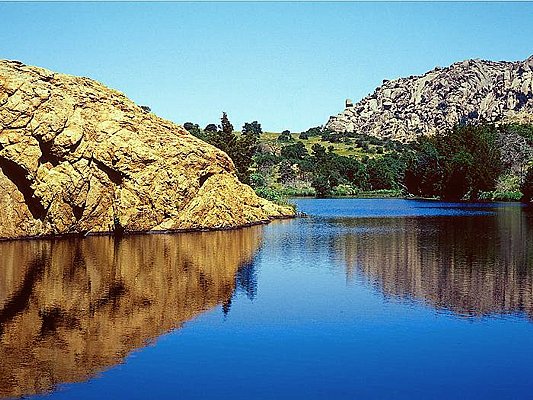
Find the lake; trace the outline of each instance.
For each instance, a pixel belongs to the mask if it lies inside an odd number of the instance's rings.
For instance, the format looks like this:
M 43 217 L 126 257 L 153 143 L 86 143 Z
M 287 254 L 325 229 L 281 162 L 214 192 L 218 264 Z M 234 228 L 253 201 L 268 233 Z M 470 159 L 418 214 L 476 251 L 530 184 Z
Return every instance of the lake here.
M 481 399 L 518 399 L 533 398 L 533 212 L 518 204 L 490 203 L 475 204 L 393 199 L 296 199 L 298 205 L 309 217 L 231 231 L 127 236 L 123 238 L 98 237 L 0 242 L 0 398 L 27 396 L 60 399 L 142 398 L 225 399 L 333 398 L 420 399 L 456 398 Z

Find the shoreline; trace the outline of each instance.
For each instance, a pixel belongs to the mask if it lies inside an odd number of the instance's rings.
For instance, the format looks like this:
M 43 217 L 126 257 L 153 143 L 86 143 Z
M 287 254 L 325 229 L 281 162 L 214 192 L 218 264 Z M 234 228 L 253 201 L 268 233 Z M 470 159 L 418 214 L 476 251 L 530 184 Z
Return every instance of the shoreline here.
M 473 203 L 518 203 L 525 204 L 518 200 L 493 200 L 487 199 L 465 200 L 448 200 L 431 197 L 409 196 L 404 195 L 398 196 L 389 196 L 377 194 L 374 195 L 371 194 L 367 195 L 357 195 L 335 196 L 322 197 L 310 196 L 292 196 L 288 197 L 289 200 L 296 199 L 395 199 L 412 200 L 431 201 L 451 203 L 466 203 L 464 204 Z
M 24 236 L 9 238 L 0 238 L 0 243 L 12 241 L 25 241 L 48 240 L 59 240 L 76 238 L 81 239 L 93 236 L 110 236 L 120 240 L 126 236 L 143 235 L 170 234 L 192 233 L 199 232 L 205 232 L 228 231 L 235 230 L 262 225 L 267 225 L 276 220 L 286 220 L 299 218 L 303 217 L 298 213 L 292 216 L 280 216 L 272 217 L 267 220 L 262 220 L 234 226 L 214 228 L 216 227 L 171 229 L 163 230 L 151 230 L 125 231 L 119 234 L 117 234 L 112 231 L 90 232 L 85 233 L 79 232 L 72 232 L 56 234 Z

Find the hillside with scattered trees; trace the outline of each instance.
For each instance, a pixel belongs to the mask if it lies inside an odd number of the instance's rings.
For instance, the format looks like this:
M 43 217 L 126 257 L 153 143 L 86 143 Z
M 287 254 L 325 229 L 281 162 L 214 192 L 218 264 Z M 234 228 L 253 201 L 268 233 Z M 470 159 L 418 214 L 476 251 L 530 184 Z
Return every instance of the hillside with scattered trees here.
M 299 133 L 292 133 L 287 130 L 280 133 L 265 133 L 257 121 L 244 124 L 240 132 L 236 132 L 227 115 L 223 113 L 220 124 L 209 124 L 203 130 L 196 124 L 188 122 L 183 125 L 189 132 L 223 150 L 233 159 L 241 180 L 251 185 L 260 196 L 277 201 L 293 196 L 412 196 L 450 200 L 530 200 L 533 196 L 533 125 L 517 123 L 499 124 L 456 124 L 452 129 L 430 136 L 422 136 L 415 141 L 407 143 L 350 132 L 336 132 L 318 126 Z

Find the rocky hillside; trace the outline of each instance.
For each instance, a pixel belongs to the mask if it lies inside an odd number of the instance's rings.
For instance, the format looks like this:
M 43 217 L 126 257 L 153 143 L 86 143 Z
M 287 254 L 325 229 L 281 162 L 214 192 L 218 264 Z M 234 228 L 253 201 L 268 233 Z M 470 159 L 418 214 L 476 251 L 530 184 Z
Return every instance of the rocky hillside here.
M 116 230 L 137 231 L 226 228 L 265 222 L 272 218 L 290 216 L 294 211 L 273 204 L 256 196 L 252 189 L 237 180 L 233 163 L 226 154 L 187 133 L 183 128 L 145 111 L 123 95 L 90 79 L 59 74 L 13 61 L 0 61 L 0 238 L 9 238 L 76 233 L 96 233 Z
M 418 135 L 432 134 L 447 129 L 460 122 L 484 120 L 490 122 L 495 122 L 505 119 L 513 119 L 517 113 L 522 120 L 524 115 L 533 115 L 533 56 L 524 61 L 518 62 L 496 62 L 481 60 L 468 60 L 456 63 L 446 68 L 437 68 L 420 76 L 412 76 L 384 82 L 371 94 L 354 105 L 347 99 L 345 110 L 336 116 L 331 116 L 325 127 L 338 132 L 352 132 L 369 134 L 382 138 L 388 138 L 405 141 L 414 140 Z

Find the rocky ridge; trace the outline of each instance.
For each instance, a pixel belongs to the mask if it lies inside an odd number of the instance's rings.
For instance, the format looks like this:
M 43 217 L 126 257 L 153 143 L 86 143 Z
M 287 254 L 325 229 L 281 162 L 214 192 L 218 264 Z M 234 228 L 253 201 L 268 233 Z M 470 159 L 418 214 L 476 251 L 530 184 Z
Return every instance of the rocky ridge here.
M 412 76 L 383 82 L 374 92 L 355 104 L 347 100 L 345 110 L 336 116 L 331 116 L 325 127 L 337 132 L 352 132 L 369 134 L 381 138 L 387 138 L 404 141 L 410 141 L 421 135 L 431 135 L 450 128 L 458 122 L 474 122 L 479 121 L 496 122 L 504 120 L 523 119 L 523 115 L 533 115 L 533 55 L 524 61 L 514 62 L 495 62 L 476 59 L 455 63 L 445 68 L 436 68 L 420 76 Z
M 108 88 L 91 79 L 60 74 L 14 61 L 0 61 L 0 238 L 11 238 L 56 235 L 70 233 L 101 233 L 115 231 L 152 231 L 230 228 L 266 222 L 273 218 L 294 216 L 293 209 L 276 205 L 256 196 L 253 190 L 237 180 L 233 163 L 225 153 L 196 138 L 179 126 L 144 110 L 119 92 Z

